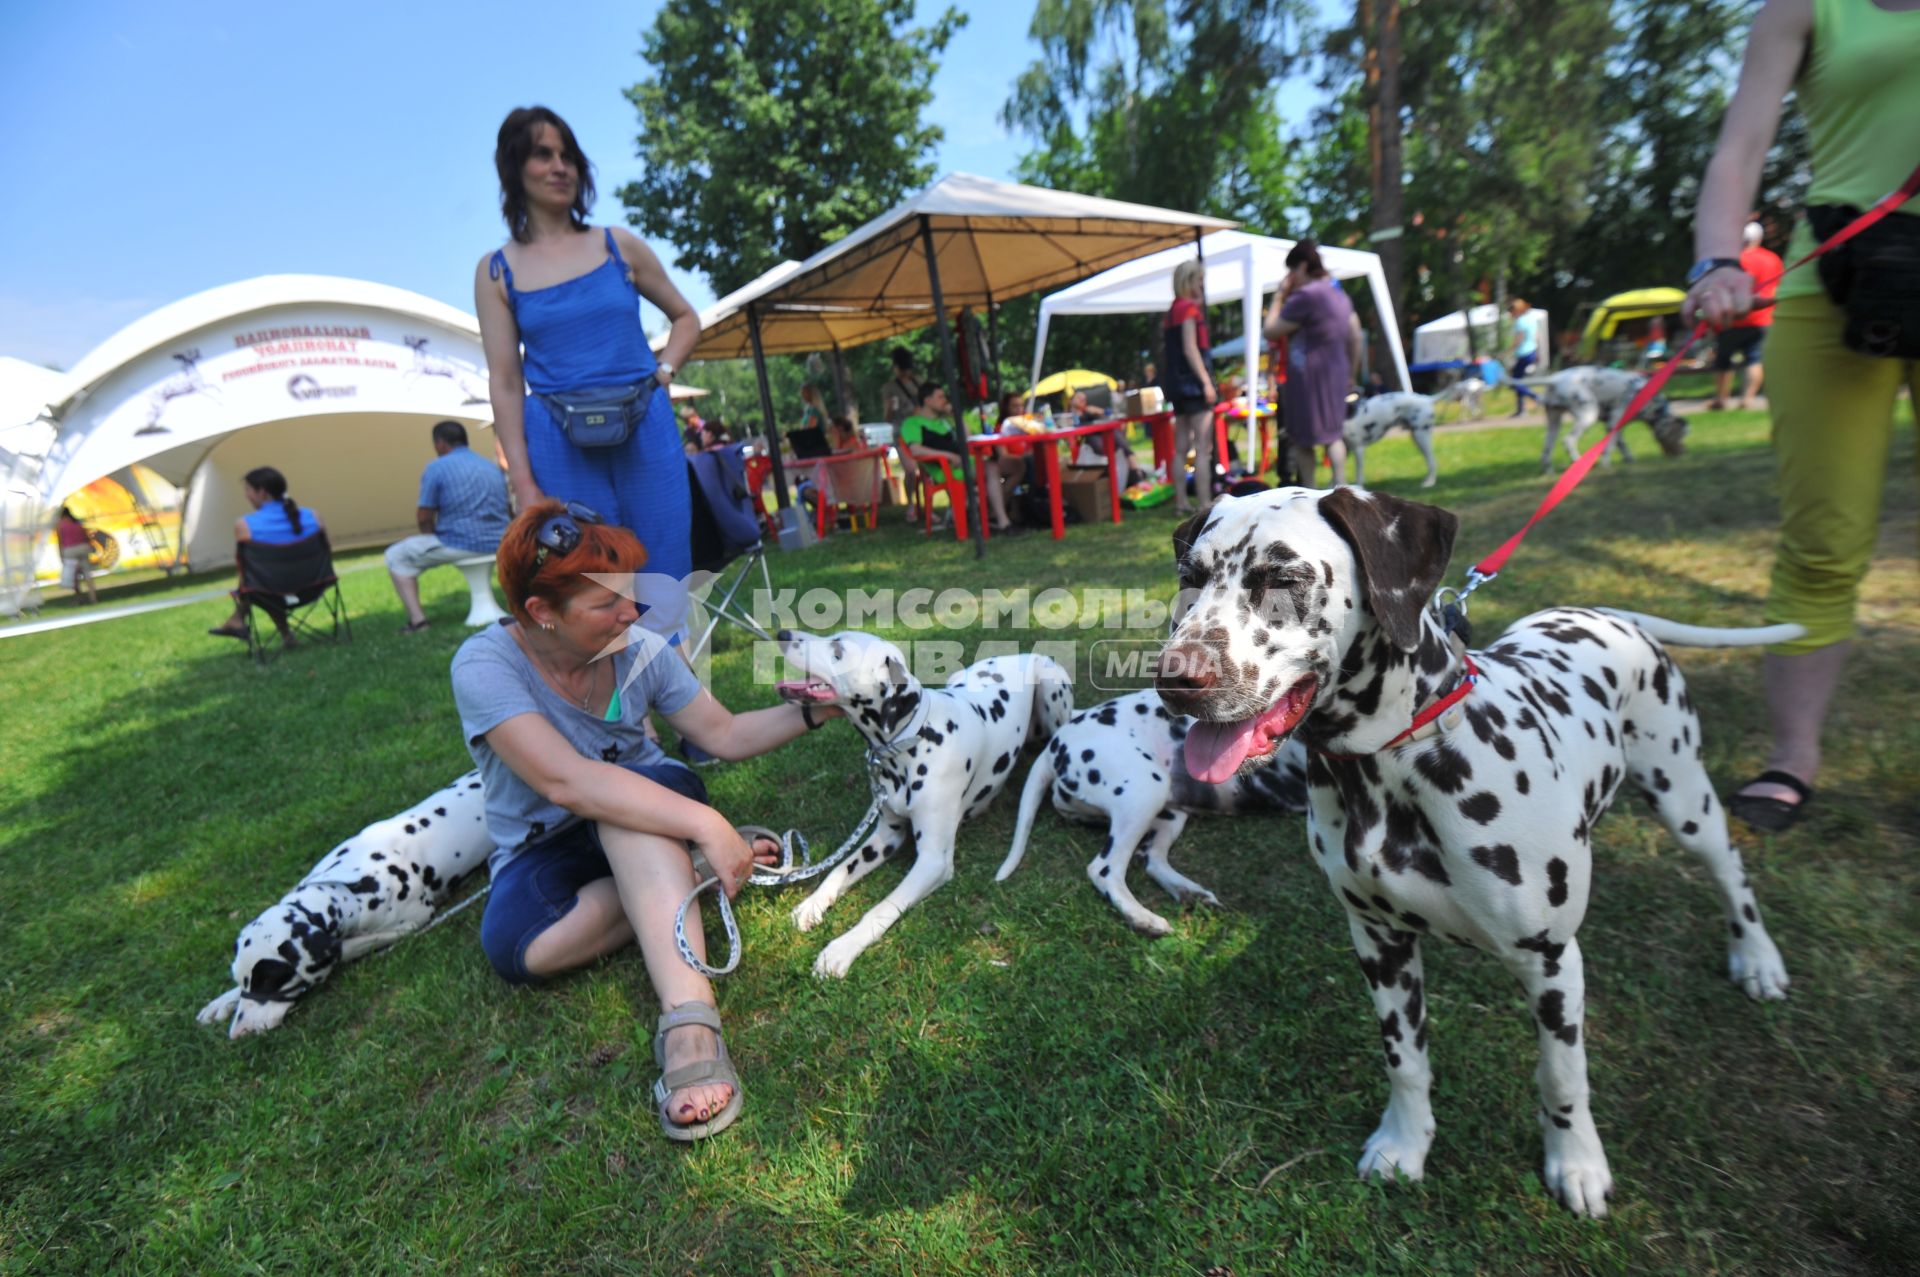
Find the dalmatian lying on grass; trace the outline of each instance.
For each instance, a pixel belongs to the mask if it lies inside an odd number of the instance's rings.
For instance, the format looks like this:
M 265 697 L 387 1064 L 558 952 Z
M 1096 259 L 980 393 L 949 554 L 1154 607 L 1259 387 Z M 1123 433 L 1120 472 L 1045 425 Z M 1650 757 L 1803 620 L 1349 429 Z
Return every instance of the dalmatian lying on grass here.
M 1291 487 L 1219 502 L 1182 528 L 1181 586 L 1197 593 L 1163 654 L 1157 686 L 1169 709 L 1201 719 L 1185 736 L 1185 763 L 1194 780 L 1219 785 L 1293 738 L 1309 749 L 1309 845 L 1345 913 L 1379 1021 L 1392 1097 L 1357 1166 L 1362 1176 L 1421 1178 L 1434 1135 L 1421 939 L 1431 935 L 1491 952 L 1523 984 L 1537 1029 L 1545 1186 L 1578 1215 L 1604 1216 L 1613 1180 L 1591 1113 L 1583 1037 L 1585 958 L 1575 936 L 1588 905 L 1593 829 L 1622 783 L 1631 782 L 1667 830 L 1707 869 L 1725 909 L 1729 975 L 1752 999 L 1784 998 L 1789 977 L 1762 920 L 1701 755 L 1701 725 L 1680 672 L 1659 642 L 1736 647 L 1794 638 L 1799 626 L 1722 631 L 1591 609 L 1555 608 L 1521 619 L 1484 651 L 1468 653 L 1449 639 L 1427 605 L 1445 570 L 1457 525 L 1453 515 L 1438 508 L 1344 487 L 1324 493 Z M 1465 694 L 1430 723 L 1410 732 L 1414 718 L 1465 687 Z
M 1038 809 L 1050 791 L 1055 810 L 1072 819 L 1109 823 L 1109 834 L 1100 854 L 1087 864 L 1087 876 L 1134 929 L 1155 937 L 1170 934 L 1170 923 L 1138 902 L 1124 879 L 1131 860 L 1144 860 L 1148 875 L 1178 902 L 1220 903 L 1211 891 L 1174 870 L 1167 857 L 1190 817 L 1277 811 L 1299 813 L 1306 808 L 1306 752 L 1291 741 L 1264 761 L 1216 785 L 1193 781 L 1179 759 L 1191 719 L 1171 714 L 1153 691 L 1124 695 L 1074 715 L 1054 736 L 1028 773 L 1010 851 L 995 878 L 1004 882 L 1021 864 Z
M 1523 379 L 1523 384 L 1545 387 L 1539 391 L 1546 417 L 1545 440 L 1541 459 L 1542 473 L 1553 473 L 1552 451 L 1565 423 L 1572 423 L 1564 439 L 1570 462 L 1581 456 L 1580 437 L 1596 423 L 1610 427 L 1645 383 L 1645 375 L 1612 368 L 1579 366 L 1568 368 L 1543 379 Z M 1637 418 L 1649 424 L 1662 451 L 1671 458 L 1684 455 L 1688 423 L 1674 412 L 1664 396 L 1654 396 Z M 1610 466 L 1616 451 L 1624 461 L 1633 461 L 1622 432 L 1601 459 Z
M 229 1036 L 233 1038 L 277 1028 L 297 1002 L 342 965 L 384 947 L 427 925 L 461 880 L 484 867 L 494 846 L 485 826 L 483 789 L 478 771 L 471 771 L 405 812 L 370 825 L 323 858 L 301 882 L 239 932 L 231 971 L 237 986 L 209 1002 L 196 1017 L 203 1025 L 230 1021 Z
M 879 808 L 877 826 L 871 838 L 792 912 L 795 924 L 804 932 L 819 924 L 828 909 L 862 877 L 912 843 L 917 858 L 895 890 L 822 951 L 812 968 L 817 976 L 844 977 L 855 960 L 909 909 L 951 878 L 959 823 L 984 811 L 1007 782 L 1023 748 L 1045 742 L 1072 715 L 1072 682 L 1062 666 L 1042 655 L 995 656 L 975 663 L 952 677 L 944 689 L 926 688 L 914 677 L 898 647 L 871 635 L 851 630 L 823 637 L 783 629 L 776 636 L 783 659 L 805 678 L 778 684 L 779 696 L 791 702 L 839 706 L 867 743 L 867 761 Z

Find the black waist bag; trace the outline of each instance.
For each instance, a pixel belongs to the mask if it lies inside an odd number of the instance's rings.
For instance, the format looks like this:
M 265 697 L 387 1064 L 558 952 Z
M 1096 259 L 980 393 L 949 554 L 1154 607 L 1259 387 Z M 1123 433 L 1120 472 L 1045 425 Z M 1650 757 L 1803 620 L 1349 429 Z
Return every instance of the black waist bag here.
M 539 395 L 570 443 L 581 449 L 601 449 L 618 447 L 626 443 L 646 414 L 657 380 L 650 377 L 634 385 L 591 392 L 557 392 Z
M 1851 350 L 1870 356 L 1907 360 L 1920 359 L 1920 215 L 1893 213 L 1817 260 L 1820 277 L 1828 296 L 1846 311 L 1843 343 Z M 1861 212 L 1853 207 L 1826 205 L 1807 208 L 1808 221 L 1821 242 L 1842 229 Z

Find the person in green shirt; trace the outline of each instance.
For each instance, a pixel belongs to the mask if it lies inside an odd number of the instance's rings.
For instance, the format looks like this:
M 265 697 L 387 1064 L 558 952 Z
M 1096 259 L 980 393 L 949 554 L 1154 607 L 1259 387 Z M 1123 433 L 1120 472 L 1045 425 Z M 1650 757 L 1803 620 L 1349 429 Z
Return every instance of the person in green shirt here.
M 943 386 L 933 381 L 921 386 L 918 410 L 904 419 L 897 430 L 900 452 L 910 480 L 919 475 L 922 460 L 936 458 L 945 453 L 945 465 L 956 475 L 960 474 L 959 456 L 965 446 L 956 427 L 951 403 Z M 977 459 L 977 465 L 987 478 L 987 497 L 993 532 L 1005 534 L 1015 529 L 1006 512 L 1001 482 L 1001 468 L 998 456 L 988 455 Z M 941 463 L 935 460 L 936 474 Z

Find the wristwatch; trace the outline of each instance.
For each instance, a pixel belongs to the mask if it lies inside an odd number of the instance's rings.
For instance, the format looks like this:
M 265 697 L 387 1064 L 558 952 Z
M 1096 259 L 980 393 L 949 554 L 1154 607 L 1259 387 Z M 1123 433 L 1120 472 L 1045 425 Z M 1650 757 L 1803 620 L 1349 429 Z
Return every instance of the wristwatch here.
M 1688 272 L 1685 280 L 1686 286 L 1691 287 L 1708 274 L 1718 269 L 1729 268 L 1740 269 L 1739 259 L 1720 257 L 1702 259 L 1696 262 Z
M 661 384 L 671 383 L 677 372 L 676 365 L 666 361 L 661 361 L 657 364 L 656 379 L 659 379 L 659 374 L 664 374 L 664 379 Z

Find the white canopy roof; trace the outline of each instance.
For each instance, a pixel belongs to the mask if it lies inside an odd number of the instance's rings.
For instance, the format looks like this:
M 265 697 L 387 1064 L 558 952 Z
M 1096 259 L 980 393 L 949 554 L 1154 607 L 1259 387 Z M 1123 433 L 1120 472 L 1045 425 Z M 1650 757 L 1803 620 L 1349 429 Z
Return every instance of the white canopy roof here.
M 194 568 L 216 567 L 232 559 L 231 524 L 243 509 L 237 476 L 252 466 L 270 463 L 284 472 L 297 499 L 321 512 L 336 547 L 379 542 L 412 532 L 420 469 L 433 457 L 427 429 L 438 419 L 467 423 L 477 452 L 492 455 L 491 408 L 477 322 L 458 309 L 408 291 L 365 281 L 319 276 L 281 275 L 256 278 L 198 293 L 147 315 L 102 343 L 50 389 L 44 380 L 28 394 L 51 404 L 55 431 L 31 456 L 15 455 L 7 473 L 8 500 L 1 532 L 38 535 L 44 515 L 76 489 L 139 461 L 188 491 L 183 539 Z
M 751 301 L 759 311 L 765 353 L 808 351 L 858 345 L 922 327 L 934 320 L 923 233 L 931 236 L 944 303 L 949 313 L 1016 297 L 1066 282 L 1234 223 L 1216 218 L 956 173 L 951 174 L 789 270 L 786 262 L 704 312 L 702 337 L 691 359 L 732 358 L 750 353 L 745 305 Z
M 1194 257 L 1194 247 L 1182 245 L 1133 260 L 1043 299 L 1040 308 L 1032 373 L 1038 382 L 1051 318 L 1057 314 L 1132 314 L 1164 310 L 1172 304 L 1172 275 L 1180 263 Z M 1209 303 L 1242 302 L 1245 333 L 1259 330 L 1261 294 L 1276 288 L 1286 272 L 1284 259 L 1296 242 L 1231 230 L 1217 230 L 1200 239 L 1200 251 L 1206 263 L 1205 297 Z M 1319 250 L 1323 264 L 1336 279 L 1367 279 L 1403 390 L 1411 388 L 1397 322 L 1377 253 L 1322 245 Z M 1257 386 L 1258 345 L 1247 352 L 1247 386 Z
M 1465 312 L 1457 311 L 1416 327 L 1413 334 L 1413 361 L 1415 365 L 1452 360 L 1466 360 L 1471 352 L 1467 335 L 1467 325 L 1470 319 L 1474 332 L 1474 342 L 1482 353 L 1499 353 L 1499 308 L 1492 304 L 1483 304 Z M 1533 326 L 1541 352 L 1548 350 L 1549 320 L 1545 311 L 1533 307 L 1518 321 Z

